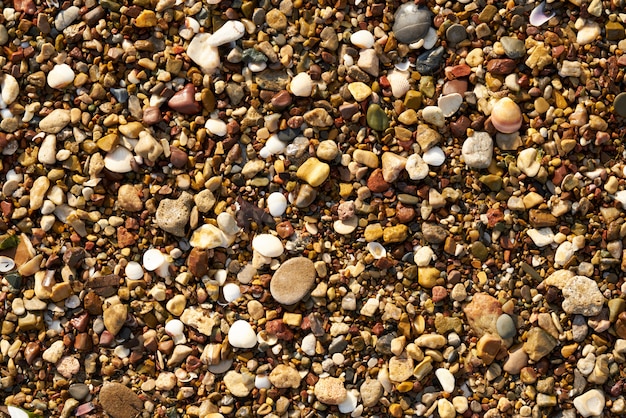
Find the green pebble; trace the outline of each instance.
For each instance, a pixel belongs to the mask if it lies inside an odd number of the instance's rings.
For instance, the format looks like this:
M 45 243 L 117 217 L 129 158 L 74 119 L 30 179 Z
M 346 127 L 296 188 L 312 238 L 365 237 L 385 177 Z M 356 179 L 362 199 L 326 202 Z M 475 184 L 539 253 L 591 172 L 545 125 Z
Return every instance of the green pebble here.
M 387 129 L 389 125 L 389 121 L 388 117 L 382 108 L 377 104 L 371 104 L 368 109 L 366 117 L 367 123 L 371 128 L 377 131 L 381 132 Z

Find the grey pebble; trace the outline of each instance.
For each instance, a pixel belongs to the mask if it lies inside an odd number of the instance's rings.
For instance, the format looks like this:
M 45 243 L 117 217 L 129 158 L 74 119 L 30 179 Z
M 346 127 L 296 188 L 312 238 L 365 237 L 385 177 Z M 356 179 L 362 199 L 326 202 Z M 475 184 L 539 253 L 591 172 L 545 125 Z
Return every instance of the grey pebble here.
M 497 331 L 501 338 L 506 339 L 512 338 L 516 335 L 517 331 L 513 320 L 509 314 L 503 314 L 498 317 L 496 324 Z
M 392 29 L 398 41 L 409 44 L 417 42 L 425 36 L 431 26 L 432 16 L 431 12 L 426 8 L 420 7 L 413 3 L 406 3 L 399 7 L 395 14 L 394 24 Z

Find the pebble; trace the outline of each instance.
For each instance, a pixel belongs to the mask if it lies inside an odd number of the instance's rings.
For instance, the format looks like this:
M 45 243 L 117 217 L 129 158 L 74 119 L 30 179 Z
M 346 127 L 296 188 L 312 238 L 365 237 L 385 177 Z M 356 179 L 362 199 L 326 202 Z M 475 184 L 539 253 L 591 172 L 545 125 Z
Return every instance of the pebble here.
M 279 217 L 283 215 L 287 208 L 287 199 L 282 193 L 278 192 L 274 192 L 268 196 L 267 201 L 267 206 L 269 211 L 271 215 L 275 217 Z
M 292 305 L 303 299 L 309 292 L 314 285 L 317 274 L 314 263 L 306 257 L 294 257 L 281 264 L 272 277 L 270 284 L 270 291 L 273 298 L 278 302 L 284 305 Z
M 445 125 L 445 121 L 444 114 L 441 108 L 437 106 L 426 106 L 422 111 L 422 117 L 424 121 L 435 126 L 439 128 L 443 127 Z
M 144 409 L 144 405 L 140 398 L 129 388 L 122 384 L 114 382 L 106 382 L 100 389 L 98 395 L 98 399 L 105 412 L 115 418 L 133 418 Z
M 50 87 L 54 89 L 62 89 L 70 85 L 74 81 L 75 75 L 74 71 L 69 65 L 65 64 L 56 64 L 53 68 L 47 75 L 47 82 Z
M 128 306 L 121 303 L 117 303 L 119 304 L 112 305 L 103 311 L 103 319 L 105 328 L 114 336 L 118 334 L 126 321 L 128 312 Z
M 12 75 L 6 74 L 2 74 L 0 77 L 0 98 L 2 99 L 2 103 L 0 103 L 0 107 L 4 108 L 13 103 L 17 98 L 19 94 L 20 90 L 19 84 L 16 79 Z
M 499 336 L 503 339 L 507 339 L 512 338 L 516 335 L 517 331 L 513 320 L 509 314 L 503 314 L 498 317 L 496 324 L 496 328 Z
M 598 288 L 597 283 L 593 280 L 584 276 L 574 276 L 568 280 L 562 291 L 564 298 L 562 305 L 564 311 L 569 314 L 580 314 L 586 316 L 594 316 L 599 314 L 602 309 L 605 301 L 604 297 Z
M 299 167 L 295 175 L 300 179 L 307 182 L 311 187 L 317 187 L 326 181 L 330 174 L 330 166 L 327 164 L 314 157 L 310 157 Z
M 274 258 L 282 255 L 284 251 L 284 247 L 282 243 L 279 238 L 273 235 L 269 234 L 258 234 L 252 241 L 252 248 L 260 254 L 266 257 Z
M 422 157 L 423 162 L 429 166 L 436 167 L 443 165 L 446 160 L 446 156 L 443 150 L 440 147 L 436 146 L 425 151 Z
M 296 389 L 300 386 L 301 378 L 300 374 L 296 368 L 282 364 L 278 364 L 272 371 L 269 376 L 269 379 L 272 385 L 280 389 L 285 389 L 289 388 Z
M 460 108 L 463 102 L 463 95 L 456 93 L 452 93 L 446 95 L 440 96 L 437 103 L 442 112 L 444 117 L 449 117 L 455 114 Z
M 188 243 L 193 247 L 201 249 L 211 249 L 220 247 L 224 247 L 228 244 L 228 240 L 223 231 L 211 224 L 204 224 L 194 231 Z
M 235 20 L 229 20 L 224 23 L 221 27 L 210 36 L 206 42 L 206 45 L 213 47 L 218 47 L 235 41 L 243 37 L 245 33 L 245 27 L 243 23 L 239 21 Z
M 369 408 L 375 406 L 383 396 L 384 392 L 383 386 L 378 380 L 370 379 L 366 379 L 360 387 L 359 390 L 361 398 L 362 403 L 364 407 Z
M 257 336 L 252 327 L 247 321 L 243 320 L 236 320 L 230 327 L 228 334 L 228 340 L 231 345 L 236 348 L 252 348 L 256 346 L 257 342 Z
M 398 41 L 408 44 L 415 43 L 425 36 L 431 26 L 432 16 L 431 12 L 426 8 L 417 5 L 412 3 L 405 3 L 398 8 L 394 16 L 394 24 L 392 29 Z
M 603 392 L 597 389 L 592 389 L 577 397 L 574 400 L 574 406 L 579 414 L 584 417 L 596 416 L 600 416 L 604 410 L 605 406 L 605 398 Z
M 366 30 L 360 30 L 350 35 L 350 42 L 354 45 L 360 48 L 366 49 L 370 48 L 374 46 L 375 39 L 373 34 Z
M 463 143 L 462 149 L 462 153 L 465 163 L 469 168 L 480 169 L 488 168 L 491 163 L 493 154 L 493 141 L 490 135 L 485 132 L 474 132 L 474 134 L 466 139 Z
M 453 393 L 455 388 L 455 379 L 453 374 L 447 369 L 443 368 L 440 368 L 435 371 L 435 375 L 437 378 L 441 386 L 444 391 L 449 393 Z
M 386 130 L 389 125 L 389 121 L 388 117 L 382 108 L 377 104 L 372 104 L 368 107 L 366 119 L 368 126 L 377 131 L 382 131 Z
M 189 44 L 186 52 L 188 57 L 198 65 L 205 74 L 212 74 L 217 70 L 220 64 L 220 58 L 218 48 L 212 45 L 210 39 L 212 35 L 207 33 L 198 33 L 193 38 Z
M 626 93 L 622 92 L 615 96 L 613 104 L 615 113 L 622 117 L 626 117 Z
M 233 396 L 238 397 L 244 397 L 248 396 L 254 387 L 254 377 L 251 373 L 247 372 L 240 373 L 233 370 L 229 370 L 226 374 L 223 379 L 227 389 Z
M 405 166 L 405 170 L 406 170 L 408 174 L 410 179 L 415 181 L 417 180 L 421 180 L 427 177 L 430 170 L 428 165 L 419 154 L 411 154 L 407 159 Z M 445 161 L 445 155 L 444 158 Z
M 314 386 L 314 395 L 320 402 L 329 405 L 338 405 L 345 401 L 348 395 L 342 380 L 334 377 L 323 377 L 325 378 L 320 378 Z
M 44 132 L 51 134 L 55 134 L 59 132 L 63 129 L 69 124 L 70 120 L 70 111 L 63 109 L 55 109 L 42 119 L 39 124 L 39 128 Z
M 117 173 L 127 173 L 132 171 L 132 166 L 131 162 L 134 158 L 132 153 L 129 150 L 122 146 L 118 146 L 113 150 L 106 155 L 104 159 L 104 166 L 112 172 Z
M 164 199 L 160 202 L 155 215 L 157 225 L 163 230 L 176 236 L 186 236 L 186 227 L 189 222 L 191 211 L 194 201 L 193 197 L 190 193 L 184 192 L 176 199 Z
M 312 94 L 313 88 L 313 82 L 309 74 L 303 72 L 298 74 L 291 80 L 290 87 L 291 92 L 296 96 L 301 97 L 308 97 Z

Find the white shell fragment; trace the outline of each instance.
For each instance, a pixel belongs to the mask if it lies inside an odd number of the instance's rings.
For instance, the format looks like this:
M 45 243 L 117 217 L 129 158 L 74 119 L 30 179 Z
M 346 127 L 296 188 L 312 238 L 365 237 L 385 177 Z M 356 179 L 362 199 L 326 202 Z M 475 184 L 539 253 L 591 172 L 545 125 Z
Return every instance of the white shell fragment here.
M 10 271 L 15 267 L 15 263 L 14 260 L 8 257 L 4 256 L 0 256 L 0 273 L 5 273 Z
M 546 2 L 542 1 L 538 6 L 533 9 L 531 13 L 529 18 L 530 24 L 537 27 L 542 25 L 551 19 L 555 14 L 552 10 L 549 14 L 546 14 L 545 6 Z
M 452 373 L 448 369 L 440 368 L 435 371 L 435 374 L 444 391 L 450 393 L 454 392 L 455 384 L 455 379 Z
M 223 290 L 224 299 L 229 303 L 234 301 L 240 298 L 241 296 L 240 286 L 235 283 L 228 283 L 224 285 Z
M 109 170 L 116 173 L 127 173 L 132 171 L 131 160 L 134 158 L 132 153 L 124 147 L 118 146 L 117 148 L 107 154 L 104 159 L 105 167 Z
M 184 332 L 184 325 L 181 321 L 177 319 L 173 319 L 166 323 L 165 327 L 165 331 L 173 340 L 176 345 L 180 344 L 184 344 L 186 342 L 186 338 Z
M 284 248 L 282 243 L 279 238 L 273 235 L 269 234 L 258 234 L 252 241 L 252 248 L 260 254 L 265 257 L 273 258 L 278 257 L 283 254 Z
M 254 347 L 257 343 L 257 336 L 252 327 L 247 321 L 243 320 L 237 320 L 232 324 L 228 333 L 228 338 L 229 342 L 233 347 L 240 348 L 250 348 Z
M 225 136 L 227 132 L 227 127 L 226 123 L 221 120 L 217 119 L 208 119 L 205 124 L 205 127 L 211 134 L 219 136 Z
M 422 157 L 423 161 L 430 166 L 436 167 L 440 166 L 444 163 L 446 158 L 445 154 L 441 148 L 437 146 L 435 146 L 424 153 Z
M 217 47 L 237 40 L 241 38 L 245 33 L 245 27 L 243 23 L 239 21 L 232 20 L 226 22 L 215 32 L 212 35 L 209 39 L 206 44 L 210 46 Z
M 408 72 L 393 71 L 386 75 L 391 87 L 392 93 L 396 98 L 400 98 L 404 96 L 411 88 L 410 84 L 408 80 Z
M 125 270 L 125 274 L 128 279 L 133 280 L 138 280 L 142 278 L 143 278 L 144 272 L 143 268 L 142 267 L 138 262 L 132 261 L 126 265 Z
M 383 245 L 377 242 L 372 242 L 368 243 L 367 248 L 371 255 L 376 259 L 380 259 L 386 257 L 386 250 Z
M 354 33 L 350 36 L 350 40 L 352 44 L 360 48 L 366 49 L 370 48 L 374 45 L 375 39 L 372 33 L 366 30 L 361 30 Z
M 65 64 L 57 64 L 48 74 L 47 78 L 47 82 L 50 87 L 56 89 L 62 89 L 68 86 L 73 82 L 75 77 L 75 73 L 69 65 Z
M 153 248 L 146 251 L 143 256 L 142 260 L 144 268 L 149 271 L 153 271 L 157 269 L 166 262 L 164 254 L 158 249 Z

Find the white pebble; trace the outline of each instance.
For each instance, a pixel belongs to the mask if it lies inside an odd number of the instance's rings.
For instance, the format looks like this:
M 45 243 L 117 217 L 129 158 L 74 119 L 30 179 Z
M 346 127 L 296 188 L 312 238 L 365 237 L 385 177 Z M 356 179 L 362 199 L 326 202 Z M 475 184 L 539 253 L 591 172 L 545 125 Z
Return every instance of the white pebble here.
M 287 206 L 287 199 L 282 193 L 278 192 L 274 192 L 268 196 L 267 201 L 267 206 L 271 215 L 275 217 L 281 216 L 285 213 Z
M 133 280 L 138 280 L 142 278 L 143 278 L 144 272 L 142 267 L 138 262 L 132 261 L 126 265 L 125 270 L 125 274 L 128 279 Z
M 375 39 L 372 33 L 366 30 L 361 30 L 354 33 L 350 36 L 350 40 L 352 44 L 360 48 L 364 48 L 365 49 L 370 48 L 374 45 Z
M 435 146 L 424 153 L 422 157 L 423 161 L 430 166 L 436 167 L 440 166 L 445 162 L 446 156 L 442 149 L 437 146 Z
M 215 72 L 220 65 L 220 60 L 219 51 L 217 47 L 210 45 L 210 39 L 212 35 L 207 33 L 199 33 L 194 36 L 187 49 L 187 56 L 199 66 L 205 74 L 211 74 Z
M 422 267 L 428 266 L 434 257 L 434 251 L 429 247 L 420 247 L 414 254 L 414 261 L 417 266 Z
M 255 376 L 255 387 L 258 389 L 268 389 L 271 387 L 271 383 L 267 375 L 259 375 Z
M 241 296 L 240 286 L 234 283 L 228 283 L 223 287 L 223 291 L 224 299 L 229 303 L 234 301 L 240 298 Z
M 62 89 L 66 87 L 74 81 L 75 76 L 74 72 L 70 66 L 66 64 L 57 64 L 48 74 L 47 78 L 47 82 L 50 87 L 56 89 Z
M 184 325 L 179 319 L 174 319 L 167 322 L 165 326 L 165 331 L 173 340 L 176 345 L 180 344 L 184 344 L 186 342 L 186 338 L 184 332 Z
M 423 179 L 427 177 L 430 170 L 428 165 L 419 154 L 411 154 L 407 159 L 405 169 L 409 175 L 411 180 L 419 180 Z
M 344 235 L 348 235 L 352 233 L 357 228 L 358 224 L 358 216 L 353 216 L 349 218 L 344 220 L 336 220 L 333 224 L 334 231 L 339 234 Z
M 545 228 L 537 229 L 532 228 L 527 231 L 527 235 L 531 238 L 536 246 L 540 247 L 544 247 L 553 243 L 555 236 L 553 232 L 550 228 L 546 227 Z
M 574 405 L 579 414 L 580 414 L 584 417 L 597 416 L 601 415 L 604 409 L 605 405 L 605 398 L 603 392 L 597 389 L 593 389 L 575 398 L 574 399 Z
M 252 327 L 247 321 L 243 320 L 236 320 L 231 326 L 228 334 L 228 338 L 229 342 L 233 347 L 240 348 L 251 348 L 255 346 L 257 342 L 257 336 Z
M 449 117 L 455 114 L 459 109 L 463 102 L 463 96 L 458 93 L 452 93 L 447 95 L 438 97 L 438 107 L 442 110 L 444 117 Z
M 450 393 L 454 392 L 455 384 L 455 379 L 452 373 L 448 369 L 440 368 L 435 371 L 435 374 L 444 391 Z
M 277 154 L 282 153 L 285 149 L 287 145 L 286 143 L 280 140 L 276 134 L 272 134 L 267 140 L 263 148 L 259 152 L 259 156 L 264 159 Z
M 278 257 L 283 254 L 284 248 L 282 243 L 279 238 L 273 235 L 269 234 L 258 234 L 252 241 L 252 248 L 260 254 L 265 257 L 273 258 Z
M 5 108 L 16 100 L 19 94 L 20 88 L 18 83 L 16 79 L 12 76 L 8 74 L 2 74 L 0 77 L 0 88 L 1 92 L 0 96 L 1 100 L 0 104 L 0 108 Z
M 45 136 L 40 147 L 38 154 L 38 159 L 40 163 L 52 165 L 56 163 L 56 136 L 52 134 Z
M 425 122 L 429 123 L 438 127 L 443 127 L 445 123 L 445 119 L 442 110 L 437 106 L 426 106 L 422 111 L 422 117 Z
M 313 87 L 313 82 L 310 76 L 306 72 L 302 72 L 298 74 L 291 80 L 290 87 L 291 92 L 296 96 L 303 97 L 308 97 L 311 95 Z
M 153 248 L 146 251 L 143 256 L 142 260 L 144 268 L 149 271 L 153 271 L 157 269 L 166 262 L 165 257 L 163 253 L 157 249 Z
M 358 402 L 358 392 L 355 390 L 349 390 L 346 397 L 338 406 L 340 412 L 345 414 L 354 411 L 357 406 Z
M 239 226 L 237 225 L 235 217 L 231 213 L 227 212 L 221 212 L 217 218 L 217 223 L 221 231 L 230 236 L 236 235 L 240 230 Z
M 301 344 L 301 348 L 304 353 L 309 356 L 313 356 L 317 353 L 315 353 L 316 343 L 317 342 L 316 338 L 314 334 L 310 333 L 303 338 Z
M 425 49 L 429 50 L 433 48 L 436 44 L 438 40 L 439 36 L 438 38 L 437 32 L 434 28 L 430 27 L 423 39 L 423 43 L 422 47 Z
M 245 33 L 245 27 L 243 23 L 239 21 L 231 20 L 226 22 L 215 32 L 211 35 L 206 44 L 210 46 L 217 47 L 237 40 L 241 38 Z
M 225 136 L 227 133 L 227 126 L 225 122 L 221 120 L 217 119 L 210 119 L 205 122 L 205 127 L 211 134 L 219 136 Z

